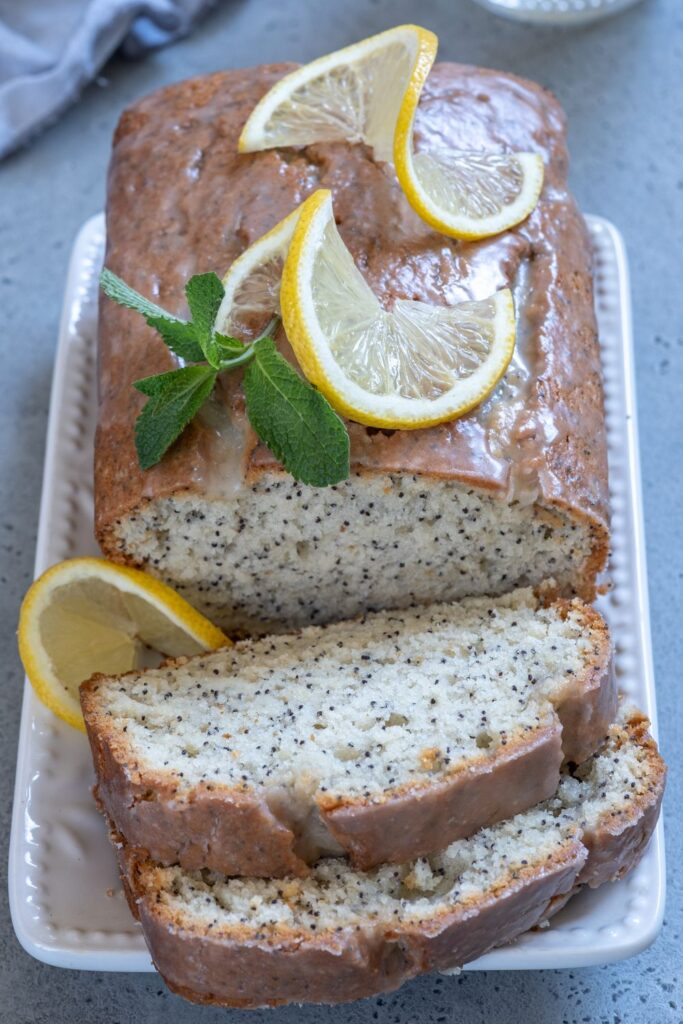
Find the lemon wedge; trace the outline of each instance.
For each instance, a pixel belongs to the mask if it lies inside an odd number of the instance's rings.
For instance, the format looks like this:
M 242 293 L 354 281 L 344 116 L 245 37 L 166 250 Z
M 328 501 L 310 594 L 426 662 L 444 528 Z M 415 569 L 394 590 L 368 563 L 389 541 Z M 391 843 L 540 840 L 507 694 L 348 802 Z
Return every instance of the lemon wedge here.
M 493 153 L 446 149 L 414 152 L 413 127 L 421 92 L 436 55 L 438 41 L 436 35 L 416 25 L 403 25 L 369 38 L 307 64 L 279 80 L 257 104 L 243 128 L 238 145 L 240 153 L 279 147 L 294 147 L 329 141 L 363 142 L 372 147 L 376 160 L 393 162 L 400 185 L 414 210 L 435 229 L 454 238 L 475 239 L 497 234 L 524 220 L 536 205 L 543 185 L 544 167 L 541 156 L 534 153 Z
M 100 558 L 84 557 L 64 561 L 50 568 L 32 584 L 22 603 L 18 631 L 19 651 L 27 675 L 41 701 L 61 718 L 74 727 L 84 730 L 78 691 L 79 684 L 96 672 L 111 674 L 123 673 L 144 664 L 146 650 L 150 648 L 169 656 L 192 655 L 231 643 L 224 634 L 169 587 L 141 571 L 117 565 Z
M 460 417 L 481 402 L 500 381 L 512 356 L 515 342 L 515 317 L 510 289 L 502 290 L 483 300 L 463 302 L 447 308 L 417 301 L 397 300 L 391 311 L 384 310 L 356 266 L 335 225 L 330 191 L 320 189 L 301 205 L 283 270 L 280 299 L 285 330 L 304 375 L 325 395 L 337 411 L 360 423 L 385 428 L 417 429 Z

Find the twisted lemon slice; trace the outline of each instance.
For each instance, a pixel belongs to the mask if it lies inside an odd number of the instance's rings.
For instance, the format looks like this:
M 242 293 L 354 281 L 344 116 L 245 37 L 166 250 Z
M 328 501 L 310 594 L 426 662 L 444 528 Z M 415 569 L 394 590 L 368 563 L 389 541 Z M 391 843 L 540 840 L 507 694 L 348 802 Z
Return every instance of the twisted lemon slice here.
M 478 405 L 500 381 L 511 358 L 515 341 L 515 319 L 511 293 L 507 288 L 482 301 L 463 302 L 449 308 L 424 303 L 397 299 L 391 312 L 384 310 L 357 268 L 335 225 L 330 191 L 320 189 L 298 209 L 298 216 L 283 271 L 280 300 L 285 331 L 303 372 L 340 413 L 364 424 L 387 428 L 418 429 L 456 418 Z
M 438 40 L 433 33 L 414 25 L 402 25 L 314 61 L 284 77 L 260 100 L 245 124 L 239 142 L 240 153 L 328 141 L 364 142 L 372 147 L 377 160 L 393 161 L 399 182 L 411 206 L 432 226 L 451 237 L 473 239 L 494 235 L 522 221 L 536 205 L 543 183 L 543 161 L 537 153 L 485 153 L 445 149 L 414 153 L 413 148 L 413 123 L 422 88 L 436 55 Z
M 231 643 L 224 634 L 169 587 L 143 572 L 93 557 L 82 557 L 61 562 L 48 570 L 32 584 L 22 604 L 18 632 L 20 655 L 27 675 L 41 701 L 60 717 L 76 728 L 84 729 L 78 693 L 79 684 L 96 672 L 116 674 L 125 672 L 143 664 L 146 647 L 170 656 L 193 655 Z

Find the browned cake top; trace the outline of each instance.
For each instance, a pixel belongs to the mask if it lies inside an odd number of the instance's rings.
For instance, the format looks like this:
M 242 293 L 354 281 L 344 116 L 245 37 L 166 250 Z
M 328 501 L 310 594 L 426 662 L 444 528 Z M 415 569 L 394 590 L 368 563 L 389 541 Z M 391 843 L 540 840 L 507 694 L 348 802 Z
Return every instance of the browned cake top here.
M 372 289 L 388 307 L 396 297 L 446 304 L 485 297 L 505 285 L 514 288 L 518 319 L 517 352 L 504 380 L 484 404 L 462 419 L 424 430 L 381 432 L 350 423 L 353 468 L 380 471 L 408 471 L 471 481 L 528 501 L 536 497 L 570 507 L 604 523 L 607 517 L 607 478 L 600 370 L 592 296 L 591 259 L 586 229 L 566 186 L 567 159 L 562 112 L 553 97 L 536 85 L 505 74 L 453 64 L 435 65 L 423 92 L 416 123 L 416 146 L 537 151 L 545 157 L 546 179 L 541 200 L 529 218 L 517 228 L 481 242 L 458 242 L 433 231 L 411 210 L 389 166 L 375 163 L 367 146 L 338 143 L 238 155 L 236 139 L 256 100 L 291 66 L 279 65 L 221 73 L 170 86 L 144 98 L 124 113 L 116 134 L 109 180 L 106 264 L 131 285 L 178 315 L 187 315 L 183 286 L 193 273 L 215 270 L 221 276 L 238 255 L 317 188 L 331 188 L 340 232 Z M 101 531 L 146 498 L 189 489 L 211 496 L 230 493 L 234 479 L 274 463 L 246 422 L 237 374 L 226 375 L 219 398 L 230 411 L 217 431 L 215 415 L 201 417 L 157 467 L 144 473 L 137 467 L 132 426 L 144 400 L 130 385 L 138 378 L 174 367 L 173 356 L 140 316 L 103 299 L 100 332 L 101 409 L 96 462 L 97 519 Z M 279 344 L 292 356 L 284 336 Z

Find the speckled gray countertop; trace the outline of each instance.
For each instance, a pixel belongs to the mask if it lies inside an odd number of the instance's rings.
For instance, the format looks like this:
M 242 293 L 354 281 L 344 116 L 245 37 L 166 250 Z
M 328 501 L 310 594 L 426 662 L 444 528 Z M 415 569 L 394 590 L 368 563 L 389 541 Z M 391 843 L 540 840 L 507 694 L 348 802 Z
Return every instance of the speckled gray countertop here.
M 646 0 L 628 13 L 589 28 L 562 31 L 534 30 L 497 19 L 465 0 L 317 0 L 225 0 L 189 39 L 138 64 L 114 60 L 63 119 L 27 149 L 0 165 L 0 366 L 0 663 L 4 666 L 0 700 L 0 837 L 0 1021 L 10 1024 L 145 1024 L 225 1021 L 280 1024 L 456 1024 L 579 1024 L 665 1024 L 683 1021 L 682 893 L 683 825 L 681 821 L 683 740 L 679 673 L 683 664 L 681 616 L 683 581 L 683 189 L 683 4 L 678 0 Z M 102 208 L 110 137 L 120 110 L 135 97 L 173 80 L 229 66 L 289 59 L 304 61 L 402 21 L 418 21 L 440 34 L 440 56 L 510 70 L 542 82 L 558 95 L 569 116 L 573 186 L 582 208 L 611 218 L 625 234 L 632 270 L 638 392 L 654 647 L 662 746 L 671 768 L 666 806 L 668 900 L 664 931 L 651 949 L 627 963 L 597 969 L 515 973 L 464 973 L 458 977 L 425 977 L 389 996 L 335 1009 L 309 1007 L 250 1013 L 194 1007 L 169 994 L 156 975 L 91 974 L 53 969 L 30 958 L 15 940 L 7 909 L 5 873 L 22 676 L 13 638 L 19 603 L 32 575 L 51 371 L 69 250 L 80 223 Z

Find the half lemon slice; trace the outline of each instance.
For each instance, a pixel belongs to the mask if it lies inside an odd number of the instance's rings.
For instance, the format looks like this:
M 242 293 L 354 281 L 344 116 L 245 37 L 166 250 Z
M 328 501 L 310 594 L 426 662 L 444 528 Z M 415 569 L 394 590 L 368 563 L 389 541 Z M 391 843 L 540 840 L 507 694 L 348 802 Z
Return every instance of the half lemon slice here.
M 48 570 L 32 584 L 22 604 L 18 631 L 19 651 L 27 675 L 41 701 L 61 718 L 76 728 L 84 729 L 78 693 L 79 684 L 96 672 L 119 674 L 144 665 L 150 648 L 169 656 L 191 655 L 218 648 L 231 642 L 224 634 L 169 587 L 141 571 L 117 565 L 103 559 L 86 557 L 63 561 Z
M 298 219 L 301 206 L 299 206 L 266 234 L 251 244 L 230 267 L 223 279 L 224 295 L 216 317 L 216 329 L 224 334 L 239 337 L 262 325 L 264 315 L 269 316 L 280 311 L 280 289 L 283 266 Z
M 512 356 L 515 342 L 515 320 L 511 293 L 508 288 L 480 301 L 463 302 L 448 308 L 415 301 L 397 300 L 391 311 L 385 311 L 355 265 L 336 228 L 330 191 L 318 190 L 301 206 L 284 266 L 280 299 L 285 330 L 304 375 L 323 393 L 338 411 L 363 424 L 386 428 L 417 429 L 460 417 L 481 402 L 500 381 Z
M 422 89 L 436 55 L 438 40 L 432 32 L 414 25 L 402 25 L 309 63 L 279 80 L 257 104 L 245 124 L 238 143 L 240 153 L 279 147 L 303 146 L 326 141 L 364 142 L 372 147 L 376 159 L 394 163 L 398 180 L 410 204 L 432 227 L 454 238 L 474 239 L 496 234 L 522 221 L 534 209 L 542 189 L 544 173 L 542 157 L 533 153 L 491 153 L 446 149 L 414 153 L 413 124 Z

